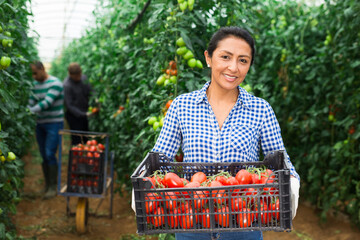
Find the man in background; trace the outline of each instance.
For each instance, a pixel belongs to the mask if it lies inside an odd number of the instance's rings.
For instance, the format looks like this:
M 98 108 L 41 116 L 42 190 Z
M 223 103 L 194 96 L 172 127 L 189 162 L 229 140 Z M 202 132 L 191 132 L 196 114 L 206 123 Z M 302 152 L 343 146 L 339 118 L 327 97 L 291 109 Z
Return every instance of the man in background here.
M 64 87 L 65 107 L 66 109 L 65 116 L 71 130 L 85 131 L 89 131 L 88 122 L 88 118 L 89 99 L 92 91 L 91 87 L 87 82 L 87 77 L 82 74 L 82 70 L 79 64 L 75 62 L 69 64 L 68 69 L 68 76 L 64 80 Z M 82 142 L 84 143 L 88 140 L 84 137 L 82 137 L 72 134 L 72 145 L 76 145 Z
M 56 196 L 57 172 L 57 162 L 56 153 L 59 143 L 59 130 L 63 129 L 64 118 L 63 105 L 64 100 L 63 89 L 63 83 L 57 78 L 48 74 L 45 70 L 43 63 L 39 61 L 36 61 L 30 64 L 34 81 L 33 84 L 32 93 L 29 100 L 29 108 L 32 113 L 36 114 L 37 118 L 36 131 L 36 137 L 40 152 L 43 160 L 42 164 L 42 168 L 45 180 L 44 199 Z

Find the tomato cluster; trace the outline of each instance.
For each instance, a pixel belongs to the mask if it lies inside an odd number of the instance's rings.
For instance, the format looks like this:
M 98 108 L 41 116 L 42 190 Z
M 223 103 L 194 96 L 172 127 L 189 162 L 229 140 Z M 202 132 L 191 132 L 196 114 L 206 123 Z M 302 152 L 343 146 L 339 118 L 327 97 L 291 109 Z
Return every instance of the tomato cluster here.
M 99 143 L 94 139 L 86 141 L 86 144 L 78 144 L 77 146 L 73 146 L 70 151 L 70 155 L 68 177 L 68 186 L 71 186 L 67 189 L 71 192 L 86 193 L 93 194 L 97 194 L 101 193 L 102 185 L 101 183 L 103 179 L 102 173 L 105 147 L 102 143 Z
M 199 171 L 194 173 L 189 180 L 181 177 L 175 173 L 171 172 L 161 174 L 160 170 L 156 171 L 152 176 L 145 177 L 143 181 L 148 181 L 152 184 L 150 191 L 146 192 L 144 197 L 146 217 L 148 228 L 192 229 L 196 228 L 244 228 L 256 226 L 278 226 L 280 219 L 280 205 L 278 189 L 279 189 L 277 173 L 265 168 L 256 168 L 240 169 L 234 176 L 227 172 L 222 172 L 212 176 L 208 176 L 203 172 Z M 170 188 L 174 191 L 156 191 L 156 190 Z
M 11 37 L 11 33 L 8 31 L 3 31 L 2 27 L 0 25 L 0 35 L 2 32 L 2 34 L 7 37 L 5 38 L 0 41 L 4 49 L 5 48 L 11 48 L 13 43 L 13 39 Z M 10 66 L 11 62 L 11 58 L 7 56 L 1 56 L 0 61 L 0 70 L 5 69 Z
M 6 161 L 14 161 L 16 159 L 16 155 L 12 152 L 11 151 L 7 153 L 7 157 L 6 154 L 3 153 L 1 149 L 0 150 L 0 163 L 4 163 Z M 0 124 L 0 132 L 1 130 L 1 122 Z M 0 141 L 2 140 L 1 138 Z

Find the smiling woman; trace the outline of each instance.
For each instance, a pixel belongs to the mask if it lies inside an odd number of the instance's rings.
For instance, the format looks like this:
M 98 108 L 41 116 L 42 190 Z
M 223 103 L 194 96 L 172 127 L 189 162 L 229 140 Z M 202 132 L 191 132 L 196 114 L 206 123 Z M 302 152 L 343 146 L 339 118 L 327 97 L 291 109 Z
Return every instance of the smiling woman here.
M 184 155 L 184 162 L 254 162 L 259 160 L 261 150 L 265 156 L 273 151 L 285 149 L 277 119 L 269 103 L 262 99 L 249 94 L 238 85 L 244 81 L 254 59 L 255 51 L 254 40 L 246 30 L 236 27 L 223 27 L 214 34 L 204 54 L 208 65 L 211 69 L 211 81 L 206 83 L 201 90 L 196 91 L 181 95 L 173 101 L 166 115 L 163 127 L 155 145 L 152 151 L 163 153 L 172 160 L 181 144 Z M 202 233 L 176 234 L 176 239 L 193 239 L 197 238 L 206 239 L 262 239 L 262 233 L 258 231 L 248 232 Z M 291 187 L 294 201 L 292 206 L 294 218 L 296 212 L 299 186 L 299 176 L 286 153 L 287 163 L 292 175 Z

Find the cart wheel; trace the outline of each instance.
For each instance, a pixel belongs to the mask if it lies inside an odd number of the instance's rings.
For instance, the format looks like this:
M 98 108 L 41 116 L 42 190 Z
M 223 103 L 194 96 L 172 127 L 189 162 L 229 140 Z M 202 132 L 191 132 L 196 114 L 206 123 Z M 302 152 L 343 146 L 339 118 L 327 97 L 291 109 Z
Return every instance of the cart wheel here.
M 80 197 L 78 200 L 77 206 L 76 209 L 76 229 L 78 233 L 85 233 L 86 229 L 87 222 L 88 216 L 88 199 L 86 198 Z

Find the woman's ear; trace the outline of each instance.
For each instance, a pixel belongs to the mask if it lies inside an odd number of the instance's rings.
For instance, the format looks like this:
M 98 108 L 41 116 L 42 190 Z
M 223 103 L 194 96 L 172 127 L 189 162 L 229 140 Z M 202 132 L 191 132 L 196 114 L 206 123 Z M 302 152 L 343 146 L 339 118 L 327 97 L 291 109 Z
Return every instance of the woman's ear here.
M 211 57 L 209 55 L 207 50 L 205 50 L 204 53 L 205 58 L 207 65 L 207 67 L 211 67 L 211 64 L 210 66 L 211 62 Z

